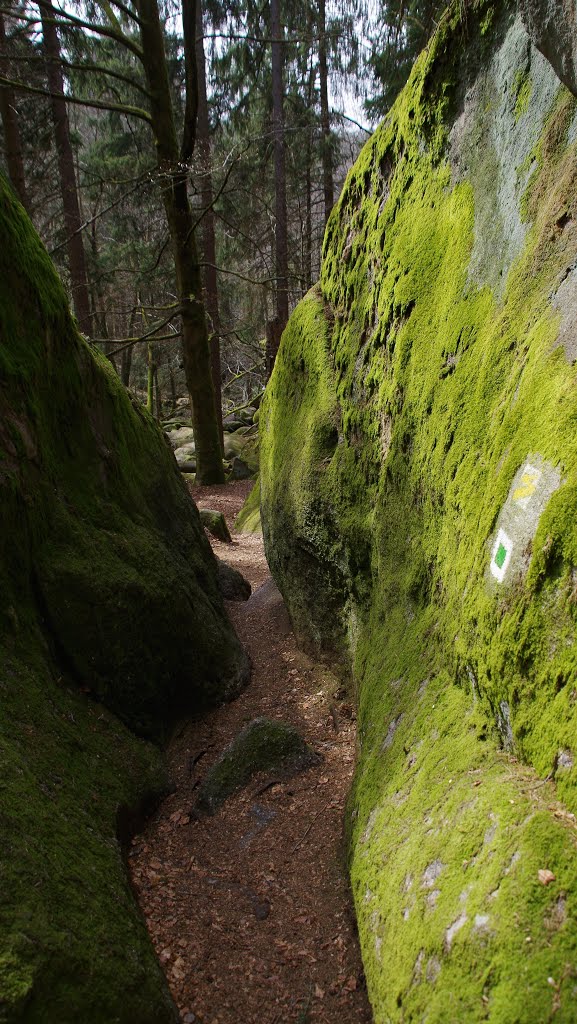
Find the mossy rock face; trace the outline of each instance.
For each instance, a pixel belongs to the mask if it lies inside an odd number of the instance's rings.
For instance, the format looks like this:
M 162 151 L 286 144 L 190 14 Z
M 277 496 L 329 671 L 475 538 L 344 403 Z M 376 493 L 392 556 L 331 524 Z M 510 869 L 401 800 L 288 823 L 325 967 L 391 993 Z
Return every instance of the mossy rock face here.
M 229 796 L 246 785 L 256 773 L 265 772 L 280 774 L 285 777 L 309 767 L 318 760 L 297 730 L 292 726 L 282 722 L 270 720 L 263 717 L 250 722 L 238 735 L 210 769 L 201 786 L 195 807 L 196 813 L 213 815 Z
M 242 507 L 235 521 L 235 528 L 238 532 L 245 533 L 261 533 L 260 500 L 260 480 L 257 479 L 254 486 Z
M 370 996 L 377 1023 L 409 1021 L 526 1024 L 573 1020 L 577 938 L 570 922 L 577 912 L 575 821 L 577 810 L 577 668 L 575 578 L 577 562 L 577 369 L 572 321 L 577 291 L 577 111 L 574 99 L 529 39 L 512 3 L 471 2 L 463 29 L 459 3 L 451 6 L 396 104 L 359 157 L 326 228 L 321 279 L 290 319 L 261 410 L 261 506 L 267 555 L 300 639 L 312 650 L 341 664 L 358 694 L 360 753 L 348 818 L 351 875 Z M 553 775 L 556 792 L 535 781 Z
M 248 677 L 248 661 L 228 622 L 218 588 L 216 565 L 195 507 L 176 468 L 171 449 L 154 421 L 130 398 L 110 366 L 76 331 L 62 286 L 32 226 L 4 182 L 0 181 L 0 646 L 0 1022 L 164 1024 L 178 1019 L 130 889 L 117 836 L 119 823 L 166 792 L 167 782 L 158 749 L 136 738 L 134 732 L 161 739 L 177 715 L 236 694 Z

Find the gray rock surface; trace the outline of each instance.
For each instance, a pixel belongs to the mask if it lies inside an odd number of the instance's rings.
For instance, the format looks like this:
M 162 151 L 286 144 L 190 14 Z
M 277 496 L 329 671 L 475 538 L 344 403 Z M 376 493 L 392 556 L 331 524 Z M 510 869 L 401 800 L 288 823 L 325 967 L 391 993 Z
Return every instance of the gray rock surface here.
M 169 440 L 172 446 L 175 450 L 180 448 L 185 445 L 194 447 L 194 432 L 190 426 L 178 426 L 177 428 L 169 431 L 167 430 Z
M 273 579 L 269 577 L 251 596 L 247 605 L 247 615 L 262 615 L 266 609 L 267 620 L 273 619 L 276 627 L 282 634 L 287 635 L 292 632 L 292 624 L 282 595 Z
M 550 63 L 561 81 L 577 96 L 577 12 L 574 0 L 519 0 L 519 10 L 527 30 L 534 44 Z

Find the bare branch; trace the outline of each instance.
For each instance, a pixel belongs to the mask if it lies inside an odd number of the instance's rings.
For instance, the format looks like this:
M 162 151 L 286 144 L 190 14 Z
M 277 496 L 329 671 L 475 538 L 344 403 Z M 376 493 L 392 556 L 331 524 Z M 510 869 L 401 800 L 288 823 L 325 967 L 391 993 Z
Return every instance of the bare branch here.
M 123 82 L 138 90 L 149 99 L 151 94 L 142 84 L 128 76 L 102 65 L 82 63 L 71 63 L 62 58 L 58 62 L 59 66 L 69 70 L 84 72 L 103 74 Z M 26 54 L 28 55 L 11 55 L 10 60 L 13 63 L 22 63 L 29 64 L 40 63 L 44 65 L 52 59 L 41 56 Z
M 139 190 L 148 175 L 147 174 L 142 176 L 134 186 L 110 204 L 110 205 L 99 211 L 83 223 L 74 234 L 79 233 L 84 230 L 98 219 L 120 204 L 128 197 L 138 190 Z M 52 256 L 68 244 L 68 237 L 65 241 L 49 251 L 49 255 Z
M 65 102 L 86 107 L 111 111 L 122 113 L 128 116 L 134 116 L 150 124 L 151 120 L 150 114 L 142 108 L 136 107 L 129 105 L 109 103 L 93 99 L 91 100 L 85 100 L 69 95 L 65 95 Z M 49 98 L 53 97 L 61 99 L 62 97 L 48 90 L 32 86 L 19 81 L 10 79 L 0 76 L 0 85 L 10 86 L 18 90 L 43 96 Z
M 111 28 L 92 23 L 80 18 L 58 7 L 58 19 L 51 19 L 55 25 L 62 27 L 69 27 L 73 25 L 77 27 L 85 28 L 99 35 L 113 39 L 128 49 L 137 56 L 139 60 L 142 60 L 143 55 L 140 47 L 123 33 Z M 49 14 L 53 14 L 54 9 L 51 0 L 36 0 L 39 7 L 48 10 Z M 26 19 L 31 23 L 35 19 Z M 20 19 L 20 15 L 16 14 Z

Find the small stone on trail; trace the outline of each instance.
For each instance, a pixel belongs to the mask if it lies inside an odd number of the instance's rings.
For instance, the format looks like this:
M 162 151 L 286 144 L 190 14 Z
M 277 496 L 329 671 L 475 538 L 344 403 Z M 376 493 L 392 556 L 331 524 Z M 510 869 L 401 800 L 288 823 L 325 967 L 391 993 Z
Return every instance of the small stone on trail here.
M 254 720 L 245 726 L 210 769 L 201 786 L 194 810 L 199 814 L 214 814 L 225 800 L 234 792 L 247 784 L 252 776 L 258 772 L 281 772 L 287 776 L 305 769 L 317 761 L 317 757 L 294 727 L 286 723 L 261 717 Z
M 199 512 L 202 525 L 217 539 L 227 543 L 231 543 L 232 539 L 223 513 L 214 510 L 204 509 L 199 509 Z
M 254 907 L 254 913 L 257 920 L 264 920 L 268 918 L 270 913 L 270 905 L 266 901 L 261 903 L 257 903 Z
M 217 558 L 218 584 L 221 595 L 227 600 L 238 601 L 247 601 L 251 595 L 251 585 L 240 572 L 221 559 Z

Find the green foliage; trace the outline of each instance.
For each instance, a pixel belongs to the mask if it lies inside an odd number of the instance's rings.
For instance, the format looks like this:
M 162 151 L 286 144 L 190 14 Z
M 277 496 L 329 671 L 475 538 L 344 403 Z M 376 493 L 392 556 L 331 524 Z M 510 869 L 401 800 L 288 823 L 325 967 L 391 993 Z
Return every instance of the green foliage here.
M 446 6 L 445 0 L 413 0 L 400 4 L 386 0 L 381 0 L 376 20 L 376 35 L 371 41 L 371 50 L 368 63 L 375 81 L 377 94 L 368 99 L 365 104 L 368 113 L 372 118 L 384 116 L 407 81 L 415 60 L 430 38 Z
M 576 239 L 565 227 L 577 209 L 575 142 L 569 143 L 576 103 L 541 63 L 531 68 L 531 89 L 510 70 L 510 91 L 493 104 L 484 52 L 495 57 L 512 25 L 511 5 L 495 18 L 492 5 L 479 1 L 468 10 L 468 47 L 463 47 L 459 5 L 452 6 L 395 105 L 354 166 L 326 232 L 321 282 L 293 313 L 261 410 L 261 504 L 267 553 L 300 637 L 318 654 L 338 659 L 358 693 L 360 752 L 349 818 L 351 873 L 370 995 L 377 1024 L 401 1020 L 523 1022 L 572 1021 L 576 945 L 570 922 L 577 895 L 575 848 L 577 699 L 575 693 L 577 437 L 573 396 L 577 371 L 556 341 L 560 317 L 550 300 L 576 258 Z M 497 523 L 516 474 L 533 452 L 557 468 L 563 481 L 542 515 L 522 567 L 499 585 L 488 572 Z M 487 181 L 483 160 L 459 167 L 469 131 L 481 153 L 494 146 L 494 131 L 509 132 L 517 119 L 524 132 L 529 181 L 520 172 L 513 201 L 496 180 Z M 477 93 L 455 155 L 448 138 L 457 90 L 481 61 Z M 493 196 L 493 214 L 516 224 L 517 249 L 512 257 L 493 248 L 484 210 Z M 552 772 L 564 807 L 537 781 Z M 556 875 L 549 885 L 538 880 L 540 868 Z M 520 41 L 516 68 L 527 52 Z

